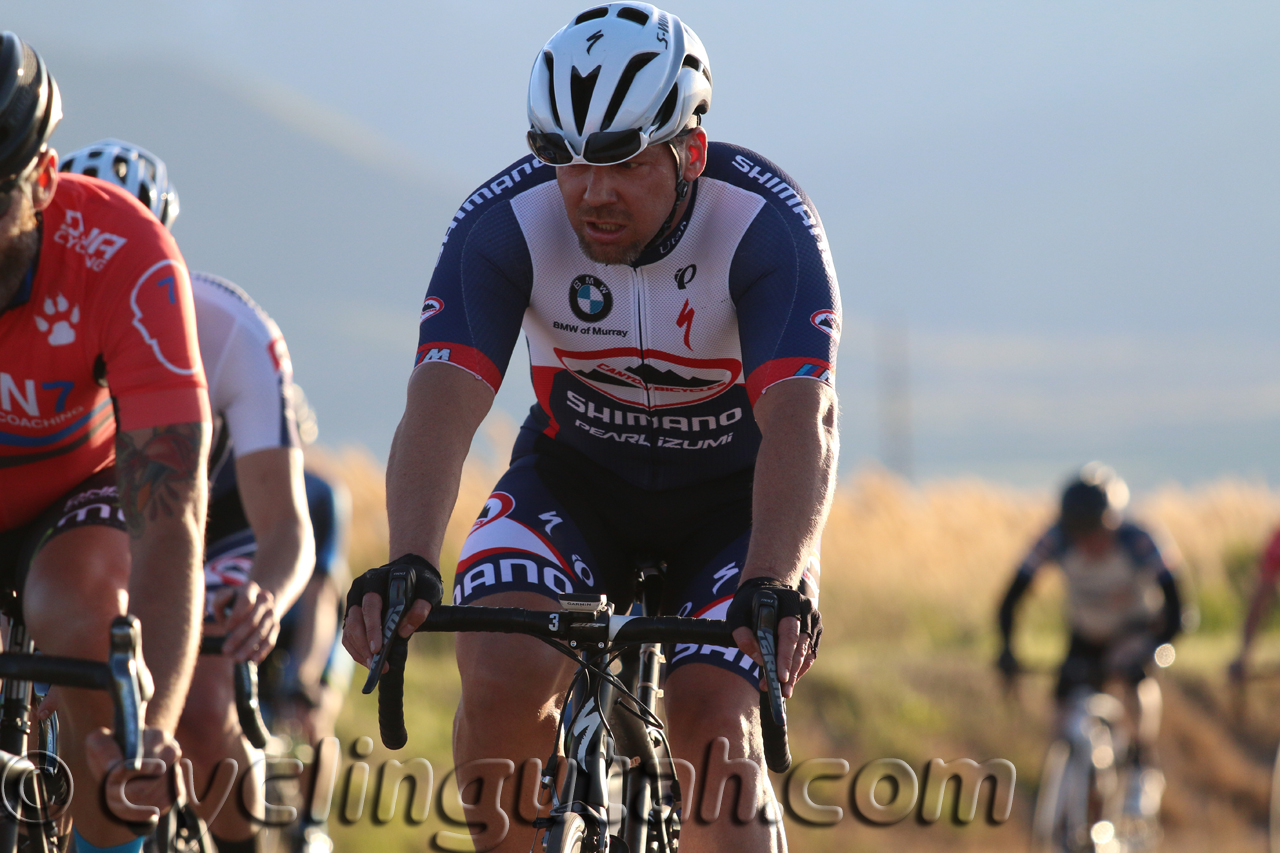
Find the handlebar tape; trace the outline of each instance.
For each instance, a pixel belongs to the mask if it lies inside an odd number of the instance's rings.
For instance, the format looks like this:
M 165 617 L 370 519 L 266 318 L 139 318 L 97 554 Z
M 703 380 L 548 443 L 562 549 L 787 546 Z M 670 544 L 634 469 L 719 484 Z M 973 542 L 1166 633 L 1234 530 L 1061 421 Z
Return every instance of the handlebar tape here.
M 789 770 L 792 761 L 789 748 L 787 727 L 785 722 L 780 724 L 774 721 L 770 696 L 767 692 L 760 692 L 760 718 L 765 758 L 768 768 L 775 773 L 783 773 Z
M 262 717 L 258 695 L 258 682 L 257 665 L 254 661 L 237 662 L 234 667 L 235 700 L 238 718 L 243 733 L 254 747 L 261 749 L 266 747 L 269 735 Z
M 407 639 L 397 636 L 392 639 L 386 659 L 389 670 L 380 677 L 378 692 L 378 711 L 380 735 L 384 746 L 394 750 L 401 749 L 406 745 L 408 737 L 405 725 L 403 707 L 404 672 L 408 650 Z

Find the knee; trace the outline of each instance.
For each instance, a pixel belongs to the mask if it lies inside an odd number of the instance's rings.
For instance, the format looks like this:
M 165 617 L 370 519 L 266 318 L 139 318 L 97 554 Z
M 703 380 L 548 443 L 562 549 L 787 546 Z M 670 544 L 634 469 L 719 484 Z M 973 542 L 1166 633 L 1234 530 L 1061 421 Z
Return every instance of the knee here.
M 485 635 L 460 635 L 458 639 L 458 659 L 462 691 L 462 703 L 468 718 L 483 718 L 500 726 L 505 720 L 513 722 L 533 716 L 540 718 L 554 710 L 565 687 L 565 672 L 569 661 L 532 638 Z
M 50 541 L 33 559 L 24 594 L 23 608 L 25 621 L 38 646 L 46 653 L 105 659 L 109 649 L 109 626 L 114 618 L 124 612 L 123 593 L 127 588 L 130 568 L 130 560 L 127 537 L 120 531 L 108 528 L 80 528 L 63 534 Z
M 233 748 L 241 736 L 235 716 L 231 677 L 230 672 L 222 673 L 224 667 L 216 666 L 224 661 L 219 660 L 199 663 L 178 725 L 176 734 L 185 756 L 191 758 L 194 764 L 204 767 L 212 766 L 218 760 L 235 752 Z M 202 671 L 210 669 L 215 672 Z

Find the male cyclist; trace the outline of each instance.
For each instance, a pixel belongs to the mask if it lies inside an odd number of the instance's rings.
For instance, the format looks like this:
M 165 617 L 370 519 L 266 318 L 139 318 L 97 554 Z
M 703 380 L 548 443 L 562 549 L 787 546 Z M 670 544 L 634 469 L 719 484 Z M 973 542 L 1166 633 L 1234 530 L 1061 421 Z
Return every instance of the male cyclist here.
M 1149 531 L 1121 517 L 1129 496 L 1127 485 L 1109 467 L 1091 462 L 1063 490 L 1059 518 L 1038 540 L 1020 565 L 998 611 L 1003 646 L 997 665 L 1008 678 L 1016 675 L 1020 667 L 1011 647 L 1016 606 L 1042 564 L 1055 562 L 1065 575 L 1071 639 L 1055 691 L 1061 724 L 1069 697 L 1080 687 L 1101 690 L 1114 679 L 1123 684 L 1125 704 L 1136 731 L 1132 760 L 1135 770 L 1126 808 L 1130 813 L 1152 818 L 1156 813 L 1164 780 L 1153 766 L 1161 710 L 1160 691 L 1151 676 L 1154 651 L 1174 638 L 1181 628 L 1181 602 L 1174 576 L 1171 547 L 1162 551 Z
M 530 155 L 510 165 L 466 199 L 450 223 L 422 310 L 418 355 L 387 469 L 392 564 L 415 567 L 417 597 L 401 633 L 418 626 L 443 593 L 436 564 L 472 434 L 491 405 L 522 326 L 528 339 L 536 402 L 516 441 L 510 468 L 496 486 L 463 548 L 454 582 L 454 602 L 549 609 L 561 593 L 604 593 L 624 613 L 635 598 L 634 559 L 645 555 L 665 563 L 664 612 L 729 620 L 741 647 L 680 646 L 669 653 L 666 699 L 673 752 L 700 762 L 715 738 L 728 738 L 730 757 L 763 761 L 758 726 L 758 652 L 747 626 L 755 593 L 772 588 L 783 603 L 778 664 L 786 695 L 813 660 L 820 630 L 810 595 L 816 598 L 816 552 L 834 484 L 837 443 L 834 374 L 840 299 L 825 233 L 811 200 L 775 165 L 747 148 L 708 142 L 700 120 L 711 104 L 711 70 L 701 40 L 675 16 L 644 3 L 619 2 L 588 9 L 555 34 L 534 60 L 528 102 Z M 453 745 L 458 766 L 483 758 L 525 759 L 546 756 L 572 664 L 535 639 L 468 633 L 456 641 L 462 689 Z M 389 566 L 358 578 L 349 597 L 343 644 L 365 666 L 380 647 L 380 612 Z M 765 850 L 784 842 L 762 821 L 706 826 L 687 820 L 680 846 L 696 851 Z M 534 830 L 522 826 L 497 849 L 529 850 Z M 763 772 L 753 795 L 771 797 Z
M 166 230 L 129 193 L 77 175 L 59 175 L 57 154 L 46 143 L 62 113 L 57 86 L 39 55 L 10 32 L 0 35 L 0 582 L 11 595 L 5 610 L 21 618 L 44 653 L 104 660 L 110 621 L 128 610 L 141 620 L 146 662 L 155 680 L 155 694 L 147 710 L 147 751 L 171 763 L 179 754 L 172 737 L 190 682 L 199 628 L 200 574 L 210 417 L 187 272 L 178 248 Z M 70 801 L 77 850 L 138 850 L 142 840 L 103 808 L 97 781 L 120 752 L 102 727 L 111 725 L 111 702 L 102 692 L 54 689 L 54 701 L 60 704 L 63 752 L 79 794 Z M 152 793 L 162 795 L 165 781 L 151 781 Z M 131 787 L 130 799 L 144 801 Z
M 307 508 L 301 446 L 291 403 L 292 367 L 283 337 L 275 323 L 240 287 L 210 274 L 192 273 L 191 282 L 201 358 L 206 370 L 213 419 L 213 449 L 209 462 L 210 495 L 204 558 L 206 632 L 226 635 L 223 656 L 200 656 L 176 734 L 186 757 L 192 758 L 197 792 L 205 790 L 220 760 L 233 758 L 243 773 L 253 766 L 259 783 L 243 790 L 262 792 L 261 758 L 241 732 L 236 715 L 232 666 L 235 661 L 261 662 L 272 649 L 280 629 L 280 619 L 300 593 L 314 563 L 314 546 Z M 67 155 L 61 170 L 116 184 L 144 203 L 165 227 L 170 229 L 179 212 L 178 194 L 168 180 L 165 164 L 143 148 L 108 138 Z M 210 825 L 220 852 L 253 851 L 257 827 L 240 808 L 224 808 Z

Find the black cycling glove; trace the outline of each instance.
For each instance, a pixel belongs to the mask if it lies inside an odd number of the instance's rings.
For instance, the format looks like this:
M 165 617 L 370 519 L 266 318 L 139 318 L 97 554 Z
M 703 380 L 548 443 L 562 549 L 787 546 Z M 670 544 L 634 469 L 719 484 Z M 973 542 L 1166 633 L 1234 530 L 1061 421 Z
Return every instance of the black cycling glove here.
M 385 608 L 387 602 L 389 577 L 393 568 L 410 567 L 414 573 L 414 598 L 428 601 L 434 607 L 439 605 L 443 596 L 443 583 L 439 571 L 427 560 L 415 554 L 406 554 L 380 567 L 369 570 L 362 575 L 354 579 L 346 599 L 346 612 L 349 613 L 352 607 L 361 608 L 364 594 L 372 592 L 381 596 Z
M 778 598 L 779 618 L 796 617 L 800 621 L 800 632 L 811 636 L 811 647 L 816 657 L 822 630 L 820 613 L 810 598 L 774 578 L 757 577 L 742 582 L 736 592 L 725 617 L 731 631 L 739 627 L 746 627 L 754 632 L 755 627 L 752 623 L 753 606 L 757 591 L 768 588 Z

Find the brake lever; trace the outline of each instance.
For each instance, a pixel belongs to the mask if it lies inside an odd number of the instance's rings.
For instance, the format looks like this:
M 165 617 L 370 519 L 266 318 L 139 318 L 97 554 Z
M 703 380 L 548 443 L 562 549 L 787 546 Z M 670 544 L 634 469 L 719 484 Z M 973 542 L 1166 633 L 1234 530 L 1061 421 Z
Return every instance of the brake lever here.
M 112 690 L 115 708 L 113 734 L 121 750 L 125 768 L 131 770 L 141 770 L 144 754 L 143 733 L 147 704 L 154 694 L 154 683 L 143 659 L 140 624 L 136 617 L 128 615 L 115 617 L 110 628 L 110 650 L 108 662 L 112 677 Z
M 383 627 L 382 646 L 372 662 L 366 682 L 362 690 L 363 695 L 371 693 L 378 683 L 387 656 L 400 625 L 407 612 L 408 602 L 413 601 L 415 576 L 411 567 L 397 567 L 392 570 L 389 577 L 387 602 Z
M 772 715 L 775 723 L 785 726 L 786 722 L 785 705 L 777 670 L 776 641 L 778 602 L 775 594 L 767 590 L 759 590 L 754 603 L 755 613 L 756 636 L 763 662 Z

